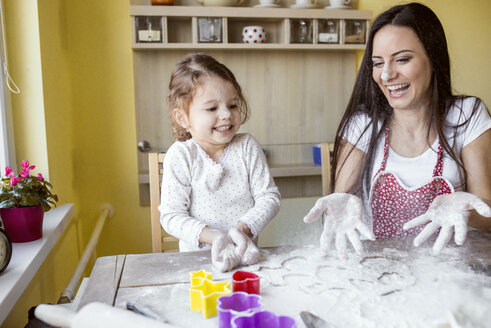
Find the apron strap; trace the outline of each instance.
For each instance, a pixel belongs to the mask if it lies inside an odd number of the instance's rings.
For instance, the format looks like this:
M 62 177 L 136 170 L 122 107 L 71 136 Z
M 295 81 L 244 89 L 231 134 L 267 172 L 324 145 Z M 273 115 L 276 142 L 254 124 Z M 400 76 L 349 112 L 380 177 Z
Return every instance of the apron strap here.
M 388 157 L 389 147 L 389 134 L 390 130 L 388 126 L 385 128 L 384 135 L 385 135 L 384 140 L 384 156 L 382 161 L 381 166 L 377 173 L 378 174 L 383 171 L 385 171 L 387 161 Z
M 439 139 L 438 145 L 437 162 L 433 171 L 433 177 L 441 176 L 442 175 L 443 163 L 443 148 L 442 148 L 440 140 Z

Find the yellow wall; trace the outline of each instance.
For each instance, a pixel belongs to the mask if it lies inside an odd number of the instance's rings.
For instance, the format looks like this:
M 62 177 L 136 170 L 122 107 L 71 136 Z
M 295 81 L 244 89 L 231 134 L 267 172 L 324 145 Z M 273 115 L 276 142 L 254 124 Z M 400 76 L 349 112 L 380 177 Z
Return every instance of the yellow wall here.
M 43 302 L 55 302 L 67 282 L 77 259 L 77 238 L 76 226 L 80 227 L 81 245 L 85 245 L 94 226 L 99 206 L 103 203 L 111 203 L 115 210 L 114 216 L 106 222 L 97 250 L 98 256 L 122 253 L 151 252 L 149 208 L 139 206 L 138 194 L 132 53 L 129 11 L 129 0 L 91 0 L 77 1 L 55 0 L 4 0 L 10 71 L 22 91 L 21 95 L 12 95 L 12 101 L 17 159 L 31 159 L 43 173 L 48 172 L 62 203 L 71 202 L 75 203 L 77 221 L 58 245 L 17 305 L 8 320 L 21 324 L 28 307 Z M 491 83 L 491 69 L 488 61 L 491 51 L 486 33 L 490 30 L 490 21 L 487 15 L 491 10 L 491 2 L 476 0 L 423 1 L 437 12 L 446 30 L 450 48 L 456 91 L 479 96 L 491 106 L 491 95 L 488 90 Z M 359 0 L 359 9 L 372 10 L 375 15 L 395 2 L 387 0 Z

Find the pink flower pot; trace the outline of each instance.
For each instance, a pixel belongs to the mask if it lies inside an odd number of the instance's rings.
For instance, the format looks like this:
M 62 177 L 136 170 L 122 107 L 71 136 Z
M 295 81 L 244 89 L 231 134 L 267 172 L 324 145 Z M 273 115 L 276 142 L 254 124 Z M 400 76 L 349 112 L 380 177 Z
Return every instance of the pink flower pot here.
M 42 238 L 42 226 L 44 213 L 41 205 L 36 206 L 17 208 L 4 208 L 0 209 L 0 215 L 6 232 L 12 242 L 15 243 L 29 242 Z

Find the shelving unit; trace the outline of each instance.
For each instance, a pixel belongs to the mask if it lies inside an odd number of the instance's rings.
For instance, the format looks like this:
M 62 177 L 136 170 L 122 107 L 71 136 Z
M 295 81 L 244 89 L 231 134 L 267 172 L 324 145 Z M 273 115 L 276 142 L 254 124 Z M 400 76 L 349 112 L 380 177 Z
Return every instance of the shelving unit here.
M 228 7 L 207 7 L 188 2 L 172 6 L 151 6 L 143 0 L 131 0 L 130 13 L 132 24 L 132 45 L 134 62 L 137 141 L 147 141 L 153 151 L 165 151 L 173 142 L 172 131 L 168 123 L 167 103 L 165 99 L 170 75 L 175 64 L 185 55 L 191 52 L 200 51 L 210 54 L 231 69 L 242 87 L 251 110 L 251 119 L 242 126 L 240 132 L 251 133 L 267 151 L 270 169 L 283 198 L 321 195 L 321 168 L 313 163 L 312 146 L 320 142 L 333 142 L 337 126 L 349 99 L 356 75 L 357 59 L 356 50 L 364 50 L 372 15 L 370 11 L 347 10 L 303 9 L 288 8 L 285 2 L 282 8 Z M 147 153 L 138 152 L 138 163 L 141 204 L 148 204 L 148 173 Z M 251 25 L 263 26 L 266 31 L 266 43 L 245 44 L 242 39 L 242 28 Z M 219 39 L 204 43 L 200 34 L 200 20 L 207 19 L 216 23 L 213 28 L 219 28 Z M 301 41 L 296 33 L 306 24 L 309 37 Z M 336 33 L 334 39 L 325 39 L 325 33 L 334 24 Z M 142 31 L 141 39 L 150 36 L 150 40 L 139 40 Z
M 371 12 L 354 10 L 297 9 L 287 8 L 216 7 L 172 6 L 156 6 L 132 5 L 130 9 L 133 25 L 133 39 L 132 48 L 137 49 L 227 49 L 256 50 L 260 49 L 271 50 L 305 49 L 312 50 L 349 50 L 364 49 L 368 28 L 368 22 L 371 17 Z M 222 39 L 218 42 L 200 42 L 198 35 L 198 18 L 222 18 Z M 160 17 L 160 26 L 152 28 L 161 32 L 161 39 L 148 42 L 139 40 L 137 19 L 147 18 L 148 17 Z M 267 37 L 265 43 L 249 44 L 244 43 L 241 36 L 242 28 L 248 25 L 259 25 L 265 28 Z M 339 37 L 335 43 L 323 43 L 319 36 L 321 27 L 328 20 L 336 22 L 336 26 Z M 295 42 L 293 37 L 298 30 L 293 27 L 296 20 L 302 20 L 307 22 L 309 26 L 310 42 Z M 352 28 L 355 23 L 358 29 Z

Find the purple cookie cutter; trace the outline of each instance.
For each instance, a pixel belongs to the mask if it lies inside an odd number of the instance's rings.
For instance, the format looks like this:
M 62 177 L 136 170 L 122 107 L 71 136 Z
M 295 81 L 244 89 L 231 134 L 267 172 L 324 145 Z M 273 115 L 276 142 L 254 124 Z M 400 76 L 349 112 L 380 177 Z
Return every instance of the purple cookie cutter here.
M 218 328 L 232 328 L 231 322 L 235 317 L 243 315 L 250 315 L 255 312 L 260 310 L 262 307 L 262 301 L 261 296 L 254 294 L 248 294 L 244 292 L 235 292 L 230 295 L 226 296 L 222 296 L 217 299 L 217 307 L 219 324 Z
M 241 316 L 235 317 L 232 321 L 232 328 L 297 328 L 296 323 L 294 319 L 288 316 L 278 316 L 274 313 L 269 311 L 261 311 L 257 312 L 250 316 Z
M 260 280 L 259 276 L 251 272 L 243 271 L 236 271 L 232 277 L 233 281 L 232 286 L 234 292 L 242 291 L 251 294 L 260 294 Z

